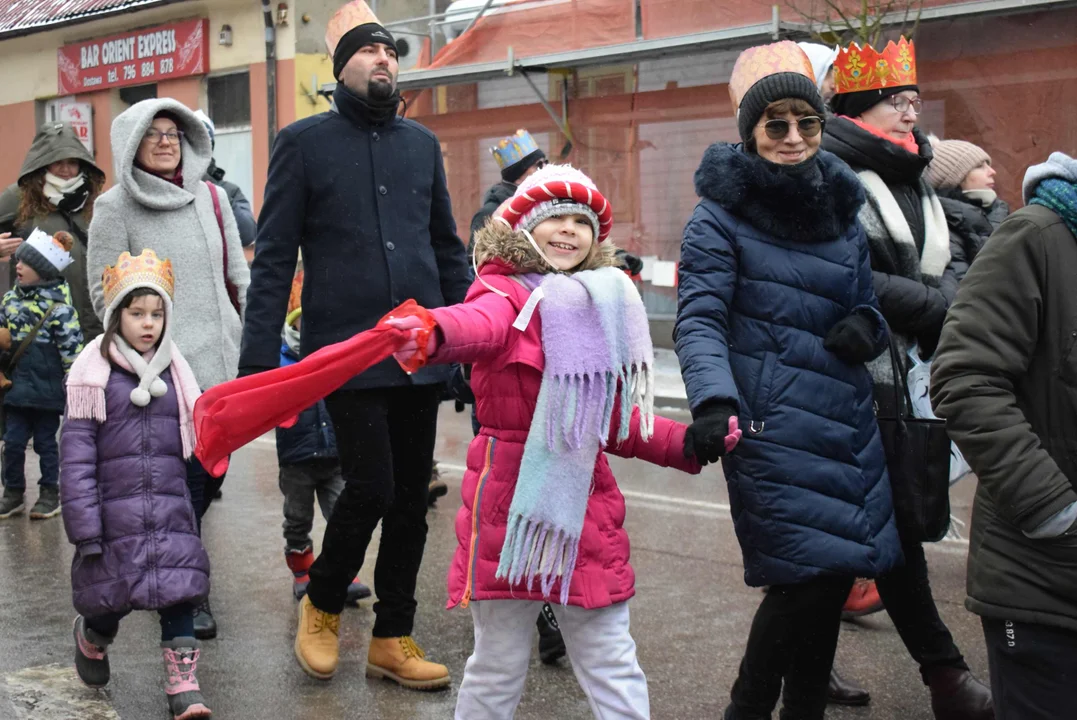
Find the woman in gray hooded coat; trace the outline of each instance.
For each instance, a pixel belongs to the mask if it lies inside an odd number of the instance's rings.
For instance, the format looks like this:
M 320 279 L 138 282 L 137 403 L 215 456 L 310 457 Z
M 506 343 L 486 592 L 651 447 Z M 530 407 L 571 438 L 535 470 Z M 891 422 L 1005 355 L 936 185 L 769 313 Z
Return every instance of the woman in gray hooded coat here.
M 100 318 L 105 311 L 101 272 L 125 251 L 137 257 L 145 248 L 171 260 L 175 275 L 175 308 L 171 336 L 189 362 L 202 391 L 236 377 L 246 291 L 250 278 L 237 227 L 225 191 L 202 180 L 213 156 L 209 133 L 193 111 L 174 99 L 166 98 L 138 102 L 113 120 L 111 135 L 116 184 L 98 199 L 89 232 L 88 274 L 94 306 Z M 199 522 L 208 505 L 208 475 L 194 457 L 188 464 L 188 485 Z M 205 639 L 216 636 L 216 626 L 206 602 L 196 616 L 196 638 Z

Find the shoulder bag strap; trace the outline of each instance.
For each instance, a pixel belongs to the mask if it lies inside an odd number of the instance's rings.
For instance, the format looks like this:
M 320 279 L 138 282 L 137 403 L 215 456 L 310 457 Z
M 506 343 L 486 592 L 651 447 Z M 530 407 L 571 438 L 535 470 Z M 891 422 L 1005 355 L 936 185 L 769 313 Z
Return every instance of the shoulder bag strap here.
M 16 351 L 12 356 L 7 369 L 8 373 L 13 372 L 18 362 L 22 357 L 36 338 L 44 324 L 58 306 L 54 303 L 48 309 L 38 322 L 34 326 L 20 344 Z
M 241 313 L 238 297 L 238 288 L 233 284 L 228 275 L 229 257 L 221 205 L 216 185 L 208 181 L 204 181 L 208 187 L 211 197 L 217 222 L 220 232 L 222 243 L 222 259 L 224 282 L 229 299 L 237 314 Z
M 888 345 L 894 378 L 894 386 L 893 390 L 896 416 L 900 423 L 904 423 L 908 415 L 907 408 L 911 411 L 912 404 L 907 381 L 902 369 L 894 339 L 893 331 L 888 328 L 889 338 Z M 901 401 L 903 394 L 905 403 Z

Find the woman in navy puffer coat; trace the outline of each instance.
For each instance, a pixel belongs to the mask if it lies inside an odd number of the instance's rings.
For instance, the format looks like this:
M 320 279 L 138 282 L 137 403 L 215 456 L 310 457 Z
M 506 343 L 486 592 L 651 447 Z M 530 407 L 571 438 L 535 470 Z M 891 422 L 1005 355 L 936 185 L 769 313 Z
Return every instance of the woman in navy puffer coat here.
M 783 718 L 822 719 L 842 607 L 855 577 L 874 577 L 894 567 L 901 558 L 882 443 L 873 412 L 872 379 L 864 364 L 886 350 L 889 337 L 875 298 L 867 244 L 856 217 L 865 196 L 855 175 L 836 157 L 820 150 L 824 111 L 806 56 L 794 43 L 784 42 L 744 51 L 729 84 L 739 107 L 738 126 L 745 145 L 716 144 L 707 149 L 694 180 L 701 199 L 685 230 L 681 259 L 675 341 L 694 421 L 686 444 L 703 463 L 723 456 L 735 530 L 743 553 L 746 583 L 771 588 L 755 618 L 726 720 L 769 718 L 785 685 Z M 740 428 L 744 438 L 728 453 L 730 437 Z M 762 67 L 770 74 L 751 78 Z
M 77 547 L 71 573 L 74 606 L 79 613 L 74 625 L 76 671 L 90 687 L 103 687 L 111 679 L 108 652 L 123 618 L 133 610 L 156 610 L 160 614 L 162 651 L 167 674 L 165 692 L 174 719 L 187 720 L 209 716 L 195 673 L 200 652 L 194 633 L 194 607 L 208 595 L 210 563 L 199 536 L 187 483 L 186 462 L 195 446 L 193 410 L 200 393 L 196 378 L 170 337 L 173 277 L 171 264 L 148 249 L 135 259 L 126 252 L 104 272 L 105 332 L 92 341 L 74 363 L 67 380 L 67 415 L 61 439 L 61 487 L 63 519 L 69 540 Z

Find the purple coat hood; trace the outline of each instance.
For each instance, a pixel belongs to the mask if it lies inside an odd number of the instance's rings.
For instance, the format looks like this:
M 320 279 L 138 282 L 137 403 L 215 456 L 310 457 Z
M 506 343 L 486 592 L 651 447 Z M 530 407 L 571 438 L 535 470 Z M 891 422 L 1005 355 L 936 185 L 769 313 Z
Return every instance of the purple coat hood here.
M 209 558 L 197 533 L 195 517 L 186 483 L 186 464 L 182 455 L 178 401 L 170 370 L 159 375 L 167 386 L 167 393 L 141 409 L 131 402 L 130 393 L 137 385 L 137 377 L 113 365 L 105 392 L 107 420 L 102 424 L 92 419 L 65 419 L 61 439 L 61 493 L 63 521 L 69 539 L 77 548 L 72 567 L 73 600 L 76 610 L 85 616 L 132 610 L 160 609 L 184 602 L 201 602 L 209 593 Z

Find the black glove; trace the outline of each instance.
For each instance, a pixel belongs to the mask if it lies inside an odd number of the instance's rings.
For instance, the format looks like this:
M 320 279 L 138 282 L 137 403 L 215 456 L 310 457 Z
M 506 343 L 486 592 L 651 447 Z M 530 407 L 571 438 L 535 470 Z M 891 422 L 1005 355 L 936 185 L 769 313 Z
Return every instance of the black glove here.
M 878 331 L 877 323 L 863 314 L 855 313 L 847 316 L 834 325 L 828 333 L 824 341 L 824 349 L 836 355 L 843 361 L 849 364 L 862 364 L 874 359 L 877 355 L 874 341 Z
M 618 249 L 615 254 L 617 259 L 625 269 L 626 269 L 633 275 L 639 275 L 643 268 L 643 261 L 637 256 L 620 249 Z
M 238 369 L 237 379 L 274 369 L 274 367 L 252 366 L 243 366 Z
M 711 402 L 700 407 L 686 433 L 683 453 L 685 458 L 693 457 L 703 466 L 717 461 L 726 454 L 725 440 L 729 432 L 729 419 L 738 415 L 736 408 L 730 404 L 721 402 Z

